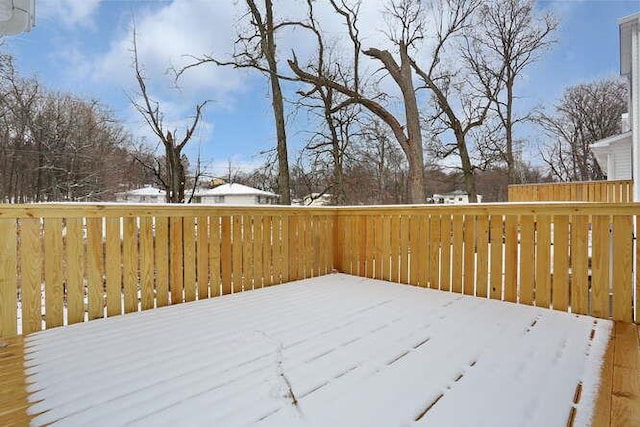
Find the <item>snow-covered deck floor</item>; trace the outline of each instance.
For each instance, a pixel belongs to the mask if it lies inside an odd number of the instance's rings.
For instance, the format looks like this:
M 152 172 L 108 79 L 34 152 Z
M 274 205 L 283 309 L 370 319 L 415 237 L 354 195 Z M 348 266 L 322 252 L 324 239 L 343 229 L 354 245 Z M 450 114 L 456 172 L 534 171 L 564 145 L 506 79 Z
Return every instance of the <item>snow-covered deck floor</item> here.
M 419 425 L 537 426 L 566 425 L 574 406 L 574 425 L 588 424 L 597 390 L 600 365 L 611 327 L 609 321 L 344 275 L 336 274 L 273 287 L 46 331 L 27 337 L 29 387 L 30 413 L 43 413 L 34 419 L 36 425 L 59 421 L 61 425 L 143 425 L 394 426 Z

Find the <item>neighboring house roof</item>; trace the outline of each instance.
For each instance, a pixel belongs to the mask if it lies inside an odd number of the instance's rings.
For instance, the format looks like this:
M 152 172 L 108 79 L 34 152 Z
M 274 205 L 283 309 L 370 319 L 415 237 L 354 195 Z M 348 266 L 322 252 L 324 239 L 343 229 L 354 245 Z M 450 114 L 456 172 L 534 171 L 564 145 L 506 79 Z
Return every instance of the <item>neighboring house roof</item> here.
M 166 191 L 150 186 L 145 186 L 145 187 L 138 189 L 128 191 L 119 193 L 123 195 L 140 196 L 166 196 Z
M 626 139 L 631 138 L 632 134 L 631 131 L 620 134 L 611 136 L 604 139 L 598 141 L 590 145 L 590 148 L 597 150 L 624 142 Z
M 272 197 L 279 197 L 276 194 L 236 183 L 232 183 L 230 184 L 224 184 L 219 186 L 212 189 L 204 190 L 200 190 L 196 192 L 196 196 L 216 196 L 239 195 L 254 195 Z
M 458 189 L 448 193 L 444 193 L 443 195 L 446 196 L 465 196 L 469 194 L 466 191 Z
M 590 145 L 591 150 L 595 156 L 598 163 L 605 174 L 613 173 L 613 171 L 608 171 L 608 155 L 611 154 L 616 147 L 622 147 L 627 146 L 631 149 L 632 139 L 632 133 L 631 131 L 608 137 L 598 141 Z

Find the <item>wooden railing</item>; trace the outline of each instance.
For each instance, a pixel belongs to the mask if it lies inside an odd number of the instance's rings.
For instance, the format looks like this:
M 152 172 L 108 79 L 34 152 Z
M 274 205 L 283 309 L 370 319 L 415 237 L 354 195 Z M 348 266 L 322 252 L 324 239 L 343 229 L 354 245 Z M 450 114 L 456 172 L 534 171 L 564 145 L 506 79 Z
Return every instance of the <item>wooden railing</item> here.
M 629 203 L 633 201 L 633 180 L 618 180 L 616 181 L 598 181 L 555 183 L 509 185 L 508 190 L 508 202 L 514 202 L 570 201 L 579 202 L 614 203 Z
M 640 296 L 640 275 L 636 275 L 640 249 L 634 237 L 634 227 L 640 212 L 640 204 L 551 203 L 450 206 L 412 206 L 349 208 L 285 208 L 279 207 L 215 208 L 204 206 L 66 205 L 0 205 L 0 338 L 53 327 L 264 287 L 337 271 L 396 282 L 625 321 L 640 321 L 640 310 L 636 295 Z
M 336 244 L 336 270 L 352 274 L 488 298 L 625 321 L 640 320 L 640 312 L 633 293 L 640 294 L 640 283 L 634 280 L 633 273 L 637 269 L 636 251 L 640 251 L 634 238 L 634 222 L 640 213 L 640 205 L 583 204 L 518 204 L 450 206 L 445 207 L 347 208 L 338 210 Z
M 0 213 L 0 337 L 32 332 L 48 328 L 248 290 L 328 273 L 332 270 L 332 262 L 334 211 L 321 209 L 253 208 L 220 209 L 211 207 L 106 205 L 1 205 Z

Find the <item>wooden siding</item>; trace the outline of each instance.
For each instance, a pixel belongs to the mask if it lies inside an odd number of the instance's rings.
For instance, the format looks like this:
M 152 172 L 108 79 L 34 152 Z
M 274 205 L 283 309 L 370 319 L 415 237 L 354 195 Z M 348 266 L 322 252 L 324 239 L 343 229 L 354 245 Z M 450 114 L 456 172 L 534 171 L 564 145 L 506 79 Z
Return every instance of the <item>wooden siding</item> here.
M 508 202 L 541 202 L 548 201 L 612 203 L 629 203 L 633 201 L 633 180 L 616 180 L 614 181 L 594 181 L 576 182 L 509 185 L 508 190 Z

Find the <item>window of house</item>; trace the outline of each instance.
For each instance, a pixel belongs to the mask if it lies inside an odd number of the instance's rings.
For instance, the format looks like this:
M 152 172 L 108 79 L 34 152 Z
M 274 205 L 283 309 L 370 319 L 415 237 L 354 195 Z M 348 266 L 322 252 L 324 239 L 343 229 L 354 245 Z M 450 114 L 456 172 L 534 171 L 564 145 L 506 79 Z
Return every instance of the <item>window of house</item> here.
M 224 203 L 225 201 L 225 196 L 214 196 L 214 203 Z

